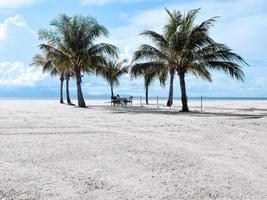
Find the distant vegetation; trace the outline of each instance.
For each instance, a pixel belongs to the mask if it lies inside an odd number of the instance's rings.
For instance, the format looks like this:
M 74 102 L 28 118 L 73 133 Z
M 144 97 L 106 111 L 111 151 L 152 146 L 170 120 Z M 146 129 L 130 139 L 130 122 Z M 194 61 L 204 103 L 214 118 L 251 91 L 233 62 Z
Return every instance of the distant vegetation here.
M 144 31 L 141 35 L 148 37 L 155 45 L 143 44 L 134 53 L 131 64 L 126 65 L 125 61 L 120 62 L 118 56 L 118 48 L 111 44 L 97 42 L 101 36 L 108 37 L 108 30 L 91 17 L 78 16 L 70 17 L 63 14 L 51 22 L 51 29 L 39 31 L 39 39 L 43 42 L 40 46 L 42 53 L 37 55 L 33 59 L 33 65 L 41 66 L 44 72 L 48 72 L 53 76 L 58 76 L 60 80 L 60 102 L 63 103 L 63 84 L 66 79 L 66 85 L 67 103 L 72 105 L 69 93 L 69 81 L 72 76 L 76 79 L 78 106 L 81 107 L 86 107 L 82 91 L 82 74 L 87 73 L 91 73 L 102 76 L 110 85 L 111 92 L 111 96 L 114 96 L 114 87 L 119 86 L 119 77 L 128 72 L 130 66 L 130 73 L 132 77 L 144 77 L 144 83 L 146 94 L 146 102 L 148 105 L 148 90 L 150 85 L 153 81 L 158 79 L 163 87 L 166 83 L 169 78 L 169 95 L 167 106 L 172 106 L 173 102 L 173 93 L 174 79 L 177 74 L 180 81 L 182 108 L 183 113 L 189 111 L 187 100 L 185 77 L 188 73 L 212 82 L 211 71 L 214 70 L 221 71 L 243 82 L 244 76 L 241 65 L 248 65 L 241 57 L 224 44 L 218 43 L 210 37 L 209 31 L 216 21 L 216 17 L 206 20 L 199 24 L 195 22 L 200 9 L 195 9 L 183 14 L 179 11 L 174 11 L 166 10 L 168 16 L 168 20 L 163 28 L 162 33 L 158 33 L 151 30 Z

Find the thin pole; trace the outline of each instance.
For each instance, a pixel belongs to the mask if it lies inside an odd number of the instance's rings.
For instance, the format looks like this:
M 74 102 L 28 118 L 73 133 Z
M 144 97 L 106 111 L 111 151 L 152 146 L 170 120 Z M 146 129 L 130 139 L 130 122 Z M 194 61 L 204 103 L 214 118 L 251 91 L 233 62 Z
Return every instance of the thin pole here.
M 203 97 L 201 95 L 201 113 L 203 110 Z

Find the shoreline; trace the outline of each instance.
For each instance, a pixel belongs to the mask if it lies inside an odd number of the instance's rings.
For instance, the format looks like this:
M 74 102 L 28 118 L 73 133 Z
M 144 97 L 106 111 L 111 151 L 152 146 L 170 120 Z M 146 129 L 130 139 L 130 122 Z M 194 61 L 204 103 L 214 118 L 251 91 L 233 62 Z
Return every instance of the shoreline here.
M 203 100 L 209 101 L 216 100 L 220 101 L 221 100 L 227 100 L 225 101 L 232 100 L 242 100 L 240 101 L 247 100 L 253 100 L 257 101 L 260 100 L 267 101 L 267 97 L 210 97 L 202 96 Z M 58 100 L 58 97 L 53 98 L 51 97 L 46 98 L 42 97 L 38 98 L 39 97 L 20 97 L 0 97 L 0 101 L 9 100 Z M 108 97 L 86 97 L 85 100 L 110 100 L 110 98 Z M 150 100 L 156 100 L 157 98 L 160 100 L 166 100 L 166 102 L 168 98 L 166 97 L 149 97 Z M 194 101 L 201 100 L 201 97 L 190 97 L 189 96 L 188 101 Z M 135 96 L 133 97 L 135 100 L 139 100 L 140 98 L 140 96 Z M 180 99 L 180 97 L 174 97 L 174 101 L 179 101 Z M 74 101 L 77 101 L 77 99 L 75 98 L 70 98 Z M 124 98 L 124 96 L 127 97 L 131 95 L 122 95 Z M 142 97 L 143 101 L 145 98 L 143 95 Z

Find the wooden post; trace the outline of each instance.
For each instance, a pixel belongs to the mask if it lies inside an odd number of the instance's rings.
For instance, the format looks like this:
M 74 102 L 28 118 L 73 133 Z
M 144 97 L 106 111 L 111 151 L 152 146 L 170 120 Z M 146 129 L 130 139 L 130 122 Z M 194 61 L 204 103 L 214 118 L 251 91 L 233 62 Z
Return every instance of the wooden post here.
M 203 110 L 203 97 L 201 95 L 201 113 Z

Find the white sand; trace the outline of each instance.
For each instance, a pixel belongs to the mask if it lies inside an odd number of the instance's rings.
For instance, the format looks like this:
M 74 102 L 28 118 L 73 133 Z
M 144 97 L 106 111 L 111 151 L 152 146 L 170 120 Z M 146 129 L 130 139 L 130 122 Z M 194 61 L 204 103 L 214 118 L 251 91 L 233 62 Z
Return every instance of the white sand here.
M 249 199 L 253 200 L 267 199 L 267 101 L 204 101 L 205 113 L 194 113 L 184 114 L 176 112 L 178 108 L 162 108 L 158 112 L 155 105 L 141 109 L 137 107 L 125 109 L 121 108 L 112 109 L 103 101 L 87 101 L 90 107 L 86 110 L 59 104 L 55 101 L 0 101 L 0 199 L 26 199 L 88 200 L 147 199 L 160 200 L 195 199 L 199 200 L 212 199 Z M 199 110 L 199 101 L 190 102 L 191 110 Z

